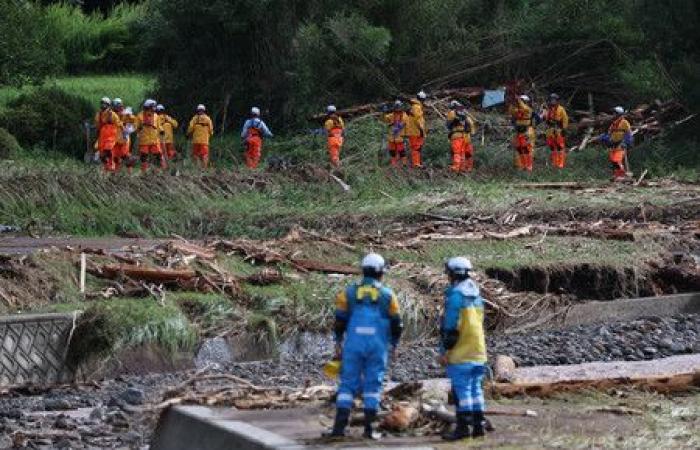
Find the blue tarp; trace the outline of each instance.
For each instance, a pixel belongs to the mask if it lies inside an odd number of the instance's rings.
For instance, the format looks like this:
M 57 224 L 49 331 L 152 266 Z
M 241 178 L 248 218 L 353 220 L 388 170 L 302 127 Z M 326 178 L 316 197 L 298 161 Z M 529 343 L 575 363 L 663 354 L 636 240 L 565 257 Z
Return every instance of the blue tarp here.
M 504 103 L 505 101 L 505 90 L 485 90 L 482 102 L 482 107 L 485 108 Z

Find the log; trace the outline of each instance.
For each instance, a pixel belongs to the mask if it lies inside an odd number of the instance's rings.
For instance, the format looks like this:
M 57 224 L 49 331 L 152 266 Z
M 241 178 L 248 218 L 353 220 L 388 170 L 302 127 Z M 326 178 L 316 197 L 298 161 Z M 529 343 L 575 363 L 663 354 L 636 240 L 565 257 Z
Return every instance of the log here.
M 511 397 L 521 395 L 540 397 L 546 397 L 554 394 L 566 392 L 575 392 L 583 390 L 599 390 L 604 391 L 624 386 L 664 393 L 684 392 L 694 388 L 700 387 L 700 370 L 693 373 L 686 373 L 670 375 L 649 376 L 636 378 L 628 377 L 622 377 L 595 379 L 532 382 L 496 383 L 485 386 L 485 390 L 492 395 Z
M 215 259 L 216 255 L 214 251 L 188 242 L 178 240 L 176 241 L 172 241 L 167 244 L 168 250 L 172 252 L 178 252 L 187 255 L 193 255 L 199 258 L 209 260 Z
M 116 279 L 123 275 L 136 280 L 158 283 L 176 282 L 180 280 L 188 280 L 196 277 L 196 271 L 187 269 L 183 270 L 160 268 L 147 268 L 138 266 L 122 264 L 122 265 L 108 264 L 91 270 L 91 274 L 105 278 Z

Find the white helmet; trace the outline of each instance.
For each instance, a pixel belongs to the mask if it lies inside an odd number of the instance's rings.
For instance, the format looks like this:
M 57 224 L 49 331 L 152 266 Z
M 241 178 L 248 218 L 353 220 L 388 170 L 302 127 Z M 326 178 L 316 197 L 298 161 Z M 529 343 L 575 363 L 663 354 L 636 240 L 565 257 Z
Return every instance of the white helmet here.
M 518 98 L 525 102 L 530 102 L 530 97 L 526 95 L 520 95 Z
M 370 269 L 377 273 L 384 273 L 386 269 L 385 261 L 383 257 L 376 253 L 370 253 L 363 258 L 361 262 L 361 269 Z
M 159 103 L 156 107 L 156 111 L 164 111 L 165 109 L 164 105 L 160 104 Z
M 148 108 L 155 107 L 157 103 L 155 100 L 151 99 L 147 99 L 144 103 L 144 107 Z
M 625 112 L 624 108 L 621 106 L 617 106 L 613 109 L 616 114 L 624 114 Z
M 326 109 L 327 113 L 333 113 L 337 111 L 337 110 L 336 106 L 331 104 L 332 105 L 328 105 Z
M 461 275 L 467 275 L 469 271 L 471 271 L 473 267 L 471 262 L 468 258 L 459 256 L 461 257 L 456 257 L 450 258 L 447 262 L 445 266 L 446 272 L 450 274 Z
M 196 111 L 206 111 L 206 109 L 205 105 L 201 104 L 198 104 L 196 108 Z
M 461 106 L 461 104 L 460 102 L 456 100 L 452 100 L 449 105 L 450 108 L 453 109 L 457 108 Z
M 425 100 L 427 98 L 427 94 L 422 90 L 417 93 L 417 98 L 421 100 Z
M 250 113 L 255 116 L 259 116 L 260 114 L 260 109 L 257 107 L 252 107 Z
M 101 104 L 111 104 L 111 100 L 107 97 L 103 97 L 101 100 Z
M 116 107 L 122 106 L 123 103 L 121 98 L 114 98 L 112 101 L 112 105 Z
M 133 110 L 130 106 L 126 106 L 124 110 L 125 114 L 133 114 Z

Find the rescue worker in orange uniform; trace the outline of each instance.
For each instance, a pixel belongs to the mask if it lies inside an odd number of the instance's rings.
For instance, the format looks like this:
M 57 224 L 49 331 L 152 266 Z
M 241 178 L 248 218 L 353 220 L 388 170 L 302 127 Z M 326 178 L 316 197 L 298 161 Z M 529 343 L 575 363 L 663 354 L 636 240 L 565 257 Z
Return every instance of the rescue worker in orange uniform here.
M 561 169 L 565 167 L 566 158 L 565 133 L 569 123 L 569 119 L 566 111 L 560 103 L 558 94 L 552 93 L 549 98 L 548 104 L 547 108 L 543 111 L 542 118 L 547 123 L 546 140 L 547 144 L 551 151 L 551 161 L 554 168 Z
M 113 111 L 110 99 L 106 97 L 101 99 L 100 111 L 95 115 L 95 124 L 98 138 L 97 143 L 97 149 L 105 172 L 110 172 L 114 170 L 113 152 L 117 139 L 118 129 L 122 126 L 118 114 Z
M 608 129 L 607 133 L 604 134 L 598 139 L 608 147 L 609 151 L 609 160 L 611 164 L 613 175 L 613 181 L 620 181 L 626 178 L 627 174 L 625 166 L 625 160 L 626 152 L 631 146 L 633 142 L 633 137 L 630 123 L 625 116 L 624 107 L 618 106 L 614 108 L 615 117 Z
M 427 133 L 423 107 L 423 103 L 428 96 L 424 91 L 420 91 L 415 98 L 410 100 L 410 109 L 408 112 L 408 121 L 406 127 L 406 135 L 408 138 L 411 155 L 411 168 L 422 168 L 422 151 Z
M 142 111 L 137 114 L 135 122 L 138 141 L 139 154 L 141 163 L 141 172 L 145 173 L 148 169 L 151 162 L 161 169 L 165 169 L 165 161 L 163 157 L 160 142 L 160 122 L 157 114 L 155 110 L 157 104 L 155 100 L 149 99 L 144 102 Z
M 120 118 L 121 124 L 118 130 L 116 143 L 113 151 L 114 171 L 117 172 L 121 169 L 122 164 L 124 162 L 130 174 L 134 164 L 131 154 L 130 144 L 131 145 L 130 135 L 135 129 L 135 123 L 136 119 L 131 108 L 125 108 L 120 98 L 113 99 L 113 108 Z
M 245 121 L 241 133 L 241 137 L 244 141 L 246 149 L 244 156 L 246 166 L 250 169 L 255 169 L 258 167 L 262 153 L 263 138 L 271 138 L 273 135 L 265 123 L 260 118 L 260 109 L 254 106 L 251 110 L 251 117 Z
M 196 113 L 189 123 L 188 127 L 187 134 L 192 140 L 192 151 L 193 161 L 203 169 L 207 169 L 209 162 L 209 145 L 210 139 L 213 134 L 213 123 L 211 119 L 206 113 L 206 107 L 200 103 L 196 109 Z
M 539 121 L 539 115 L 535 113 L 530 105 L 530 98 L 526 95 L 520 95 L 516 101 L 516 105 L 511 108 L 512 121 L 516 134 L 513 141 L 513 145 L 516 152 L 516 168 L 530 172 L 533 170 L 534 153 L 534 146 L 536 138 L 535 127 Z
M 331 165 L 336 168 L 340 168 L 340 153 L 344 140 L 345 125 L 343 120 L 337 112 L 336 106 L 330 104 L 327 108 L 327 115 L 324 123 L 324 127 L 327 137 L 327 146 Z
M 450 169 L 455 172 L 470 172 L 473 168 L 473 160 L 474 152 L 471 140 L 471 135 L 476 131 L 476 126 L 474 121 L 467 112 L 466 107 L 457 101 L 452 101 L 450 105 L 450 110 L 447 115 L 447 120 L 446 124 L 451 145 L 452 161 Z
M 390 112 L 387 104 L 383 108 L 384 113 L 381 117 L 382 121 L 387 124 L 388 136 L 387 148 L 391 157 L 390 164 L 394 167 L 400 165 L 405 165 L 407 161 L 406 154 L 406 149 L 404 140 L 406 135 L 406 128 L 409 118 L 404 109 L 404 105 L 400 100 L 396 100 Z
M 161 138 L 162 150 L 167 160 L 173 160 L 177 155 L 174 143 L 174 130 L 178 127 L 178 123 L 176 120 L 166 113 L 164 105 L 158 103 L 156 110 L 160 121 L 161 131 Z

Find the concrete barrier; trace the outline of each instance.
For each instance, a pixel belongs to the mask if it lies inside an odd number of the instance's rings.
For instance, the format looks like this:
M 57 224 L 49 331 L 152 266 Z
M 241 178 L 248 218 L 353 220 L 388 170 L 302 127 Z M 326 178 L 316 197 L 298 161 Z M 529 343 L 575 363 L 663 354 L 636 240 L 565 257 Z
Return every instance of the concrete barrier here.
M 231 449 L 252 450 L 261 450 L 324 449 L 333 448 L 337 449 L 370 450 L 380 448 L 391 448 L 395 450 L 429 450 L 434 447 L 417 442 L 425 438 L 410 438 L 388 437 L 375 446 L 371 442 L 363 441 L 370 446 L 363 446 L 360 439 L 349 437 L 347 442 L 341 441 L 331 441 L 320 439 L 323 428 L 319 421 L 320 410 L 315 407 L 283 410 L 252 410 L 244 411 L 231 408 L 214 408 L 198 406 L 174 406 L 161 415 L 150 449 L 155 450 L 227 450 Z
M 35 314 L 0 316 L 0 386 L 5 387 L 20 386 L 33 384 L 42 385 L 70 382 L 73 376 L 64 364 L 70 336 L 79 312 L 67 314 Z
M 700 313 L 700 293 L 689 293 L 654 297 L 624 299 L 609 301 L 591 301 L 573 305 L 566 315 L 563 325 L 565 327 L 598 323 L 607 323 L 615 321 L 624 321 L 633 320 L 645 317 L 667 317 L 682 314 L 695 314 Z
M 227 450 L 231 449 L 250 450 L 262 450 L 273 449 L 288 450 L 304 448 L 292 440 L 244 422 L 229 419 L 220 414 L 221 410 L 195 406 L 177 406 L 171 408 L 162 415 L 159 421 L 151 448 L 153 450 L 189 450 L 193 449 L 210 450 Z

